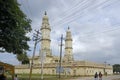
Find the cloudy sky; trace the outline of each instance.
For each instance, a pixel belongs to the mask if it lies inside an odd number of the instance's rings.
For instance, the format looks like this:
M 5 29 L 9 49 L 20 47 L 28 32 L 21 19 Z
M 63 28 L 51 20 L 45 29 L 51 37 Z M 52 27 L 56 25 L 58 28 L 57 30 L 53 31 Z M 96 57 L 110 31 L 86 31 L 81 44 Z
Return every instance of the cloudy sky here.
M 62 33 L 65 38 L 67 27 L 69 26 L 72 33 L 73 41 L 73 51 L 74 59 L 77 60 L 83 60 L 95 62 L 104 63 L 105 61 L 109 64 L 120 64 L 120 16 L 120 0 L 18 0 L 18 1 L 21 5 L 21 9 L 27 16 L 29 18 L 32 20 L 32 24 L 31 24 L 33 31 L 26 35 L 32 37 L 33 34 L 35 29 L 40 29 L 41 25 L 41 21 L 45 11 L 47 11 L 47 14 L 49 18 L 49 22 L 52 30 L 51 33 L 51 44 L 52 54 L 58 56 L 59 56 L 59 51 L 60 37 Z M 15 55 L 4 53 L 6 54 L 0 54 L 0 60 L 6 62 L 13 64 L 19 64 L 19 63 L 16 58 Z M 33 50 L 34 45 L 33 41 L 30 41 L 29 43 L 31 51 L 28 52 L 28 56 L 32 56 Z M 36 55 L 38 55 L 39 54 L 40 44 L 37 45 Z M 63 50 L 63 56 L 64 54 L 64 48 Z

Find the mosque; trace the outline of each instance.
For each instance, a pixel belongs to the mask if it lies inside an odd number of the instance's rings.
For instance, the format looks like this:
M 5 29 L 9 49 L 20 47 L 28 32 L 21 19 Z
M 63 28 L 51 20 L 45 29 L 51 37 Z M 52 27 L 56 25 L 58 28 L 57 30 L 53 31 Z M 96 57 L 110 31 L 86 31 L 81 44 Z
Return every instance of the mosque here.
M 112 66 L 106 64 L 102 64 L 88 61 L 75 61 L 73 56 L 73 52 L 72 41 L 73 41 L 72 36 L 70 29 L 69 27 L 67 31 L 66 30 L 65 46 L 65 52 L 63 58 L 62 56 L 61 67 L 60 71 L 62 75 L 66 75 L 79 76 L 87 76 L 94 75 L 96 71 L 97 72 L 101 72 L 103 74 L 107 73 L 109 75 L 113 74 L 113 70 Z M 55 75 L 59 73 L 59 67 L 60 57 L 56 56 L 53 56 L 52 53 L 51 46 L 50 48 L 51 42 L 51 36 L 50 38 L 51 28 L 49 23 L 49 19 L 46 12 L 45 13 L 42 19 L 42 25 L 40 29 L 42 34 L 42 38 L 40 42 L 41 42 L 40 54 L 39 56 L 35 56 L 33 62 L 33 68 L 32 73 L 35 74 L 40 74 L 42 69 L 41 70 L 41 65 L 42 61 L 44 61 L 43 70 L 43 74 L 48 74 Z M 30 62 L 30 64 L 26 65 L 17 65 L 15 68 L 15 73 L 20 74 L 26 74 L 30 72 L 30 67 L 32 59 L 33 58 L 29 58 Z

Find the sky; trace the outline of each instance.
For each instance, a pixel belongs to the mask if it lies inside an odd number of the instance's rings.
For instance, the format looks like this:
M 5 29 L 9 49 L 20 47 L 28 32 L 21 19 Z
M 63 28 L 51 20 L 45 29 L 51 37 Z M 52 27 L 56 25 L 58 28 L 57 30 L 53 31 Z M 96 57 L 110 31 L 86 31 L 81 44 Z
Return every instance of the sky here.
M 35 29 L 38 30 L 40 29 L 42 21 L 42 17 L 44 16 L 44 12 L 46 11 L 49 18 L 49 22 L 51 27 L 51 44 L 52 54 L 56 56 L 59 56 L 59 47 L 61 34 L 63 34 L 63 35 L 65 39 L 67 29 L 69 25 L 72 34 L 73 42 L 73 51 L 74 59 L 77 60 L 84 60 L 98 63 L 102 63 L 107 62 L 107 64 L 120 64 L 120 35 L 120 0 L 18 0 L 19 4 L 21 4 L 20 8 L 26 15 L 26 16 L 32 20 L 31 26 L 33 30 L 29 33 L 26 35 L 28 36 L 32 39 L 33 34 Z M 17 61 L 17 60 L 15 55 L 7 53 L 1 53 L 0 56 L 0 61 L 1 61 L 16 65 L 21 63 Z M 28 51 L 27 54 L 28 56 L 32 56 L 34 44 L 35 43 L 31 40 L 32 41 L 28 42 L 31 51 Z M 40 44 L 41 43 L 37 44 L 36 55 L 39 55 L 40 48 Z M 63 51 L 62 52 L 64 56 L 64 45 L 63 47 Z M 63 44 L 65 43 L 64 41 Z

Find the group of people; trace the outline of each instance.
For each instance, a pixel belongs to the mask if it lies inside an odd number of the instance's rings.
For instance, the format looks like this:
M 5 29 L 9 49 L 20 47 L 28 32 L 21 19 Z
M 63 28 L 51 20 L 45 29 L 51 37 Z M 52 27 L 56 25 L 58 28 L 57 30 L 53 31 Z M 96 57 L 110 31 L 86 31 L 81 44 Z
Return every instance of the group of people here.
M 97 71 L 94 76 L 95 80 L 99 80 L 97 79 L 102 80 L 102 73 L 100 71 L 98 75 Z

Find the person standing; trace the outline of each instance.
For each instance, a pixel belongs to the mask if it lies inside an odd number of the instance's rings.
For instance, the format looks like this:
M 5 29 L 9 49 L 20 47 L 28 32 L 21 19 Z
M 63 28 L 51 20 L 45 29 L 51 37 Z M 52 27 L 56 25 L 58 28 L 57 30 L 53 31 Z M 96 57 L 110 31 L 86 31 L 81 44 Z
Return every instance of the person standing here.
M 99 72 L 99 80 L 102 80 L 102 74 L 103 73 Z
M 14 78 L 14 80 L 18 80 L 17 73 Z
M 97 71 L 94 76 L 94 79 L 97 80 L 98 80 L 98 76 Z

